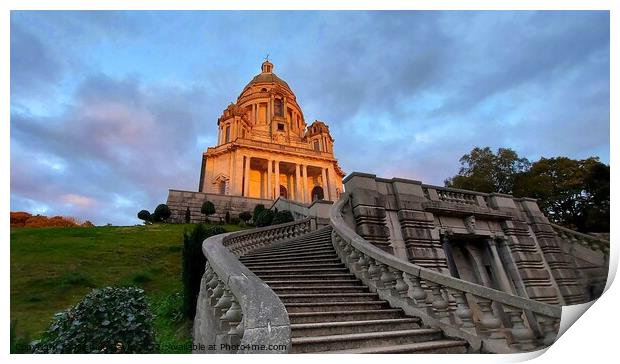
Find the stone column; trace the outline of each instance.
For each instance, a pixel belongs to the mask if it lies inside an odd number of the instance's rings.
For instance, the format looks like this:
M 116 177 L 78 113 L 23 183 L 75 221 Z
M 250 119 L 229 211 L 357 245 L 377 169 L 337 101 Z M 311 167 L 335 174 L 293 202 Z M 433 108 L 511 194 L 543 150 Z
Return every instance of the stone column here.
M 453 257 L 452 248 L 449 241 L 449 236 L 444 232 L 440 237 L 445 256 L 446 256 L 447 263 L 451 276 L 458 278 L 460 278 L 460 276 Z
M 295 164 L 295 200 L 301 202 L 303 202 L 303 198 L 301 194 L 300 179 L 300 166 L 299 164 Z
M 252 120 L 255 125 L 256 125 L 258 120 L 257 115 L 257 105 L 256 103 L 252 105 Z
M 502 262 L 498 252 L 495 240 L 493 238 L 489 238 L 487 241 L 492 261 L 493 271 L 496 273 L 495 276 L 502 291 L 513 294 L 512 286 L 505 270 L 503 262 Z
M 244 181 L 244 187 L 243 196 L 248 197 L 249 197 L 249 176 L 251 156 L 245 156 L 244 180 Z
M 279 164 L 279 160 L 275 160 L 275 186 L 274 199 L 277 199 L 280 195 L 280 177 Z
M 307 169 L 307 165 L 302 165 L 302 181 L 303 187 L 302 192 L 303 198 L 303 202 L 308 203 L 312 202 L 311 201 L 309 197 L 308 199 L 309 194 L 308 193 Z
M 329 184 L 328 186 L 330 194 L 330 199 L 335 202 L 338 197 L 336 192 L 336 188 L 340 185 L 338 181 L 338 178 L 333 167 L 333 165 L 330 165 L 327 169 L 328 176 L 329 180 Z
M 268 160 L 267 175 L 267 188 L 268 190 L 267 195 L 267 199 L 272 199 L 272 160 L 270 160 L 272 159 Z
M 329 196 L 329 192 L 328 188 L 327 179 L 326 169 L 322 167 L 321 170 L 322 176 L 322 186 L 325 200 L 330 200 Z

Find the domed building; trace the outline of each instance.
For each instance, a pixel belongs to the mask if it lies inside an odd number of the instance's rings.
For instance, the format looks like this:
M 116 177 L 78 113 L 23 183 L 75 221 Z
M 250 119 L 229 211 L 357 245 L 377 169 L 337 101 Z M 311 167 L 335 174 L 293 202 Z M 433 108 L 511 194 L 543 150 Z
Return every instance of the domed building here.
M 218 119 L 218 143 L 203 154 L 199 187 L 199 192 L 270 200 L 274 200 L 281 196 L 289 200 L 307 204 L 317 200 L 336 201 L 342 191 L 342 178 L 346 175 L 340 168 L 333 152 L 333 139 L 326 124 L 316 120 L 308 127 L 302 110 L 290 86 L 274 73 L 274 65 L 266 60 L 262 65 L 260 74 L 256 75 L 243 89 L 236 102 L 229 104 Z

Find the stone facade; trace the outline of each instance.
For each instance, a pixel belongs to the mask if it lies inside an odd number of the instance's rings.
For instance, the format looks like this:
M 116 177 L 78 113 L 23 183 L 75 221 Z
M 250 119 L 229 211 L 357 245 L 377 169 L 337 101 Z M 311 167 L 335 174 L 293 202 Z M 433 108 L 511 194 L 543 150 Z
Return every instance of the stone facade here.
M 590 299 L 592 289 L 583 285 L 589 280 L 581 277 L 576 265 L 577 260 L 565 246 L 573 244 L 563 241 L 539 209 L 535 200 L 500 194 L 487 194 L 426 185 L 421 182 L 396 178 L 384 179 L 371 174 L 353 173 L 344 180 L 346 190 L 351 196 L 345 217 L 358 234 L 381 249 L 420 266 L 498 290 L 550 304 L 574 304 L 584 302 Z
M 190 211 L 190 223 L 197 223 L 205 221 L 205 215 L 201 214 L 201 206 L 207 200 L 212 202 L 215 206 L 216 214 L 210 216 L 210 220 L 217 221 L 224 218 L 227 211 L 232 216 L 237 216 L 242 212 L 247 211 L 252 212 L 254 208 L 257 204 L 263 204 L 267 209 L 272 204 L 271 200 L 248 198 L 243 197 L 178 190 L 170 189 L 168 195 L 167 204 L 172 212 L 168 222 L 177 223 L 184 223 L 187 207 Z
M 217 122 L 219 134 L 217 146 L 208 148 L 203 155 L 199 185 L 199 192 L 262 199 L 272 201 L 282 196 L 290 200 L 308 204 L 315 200 L 336 201 L 343 190 L 341 181 L 345 174 L 340 168 L 333 152 L 334 141 L 325 122 L 317 121 L 307 126 L 301 109 L 291 88 L 273 72 L 273 64 L 267 61 L 262 64 L 262 72 L 251 80 L 245 87 L 235 103 L 231 103 L 223 112 Z

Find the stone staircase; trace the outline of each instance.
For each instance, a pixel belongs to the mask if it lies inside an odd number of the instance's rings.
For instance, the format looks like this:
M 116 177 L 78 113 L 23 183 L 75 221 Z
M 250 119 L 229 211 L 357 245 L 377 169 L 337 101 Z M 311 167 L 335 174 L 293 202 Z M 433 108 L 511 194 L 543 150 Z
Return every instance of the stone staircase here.
M 399 308 L 391 308 L 387 301 L 382 300 L 350 272 L 338 256 L 331 241 L 331 227 L 327 227 L 303 235 L 297 238 L 265 248 L 256 249 L 238 259 L 274 291 L 285 306 L 291 325 L 291 353 L 314 353 L 318 352 L 341 353 L 466 353 L 467 341 L 446 338 L 441 330 L 425 327 L 418 317 L 408 316 Z

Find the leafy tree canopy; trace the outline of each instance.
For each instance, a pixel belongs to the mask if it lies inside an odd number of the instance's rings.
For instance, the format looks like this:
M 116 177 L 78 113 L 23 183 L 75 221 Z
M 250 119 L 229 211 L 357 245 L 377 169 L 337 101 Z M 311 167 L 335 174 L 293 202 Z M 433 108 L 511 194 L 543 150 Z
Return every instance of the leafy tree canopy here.
M 445 186 L 488 193 L 496 192 L 514 195 L 516 197 L 530 197 L 538 199 L 539 206 L 551 221 L 584 232 L 609 232 L 610 167 L 600 162 L 597 156 L 582 160 L 575 160 L 565 157 L 543 158 L 533 163 L 521 157 L 512 149 L 500 148 L 496 154 L 488 147 L 482 148 L 476 147 L 460 159 L 461 167 L 457 175 L 445 180 Z

